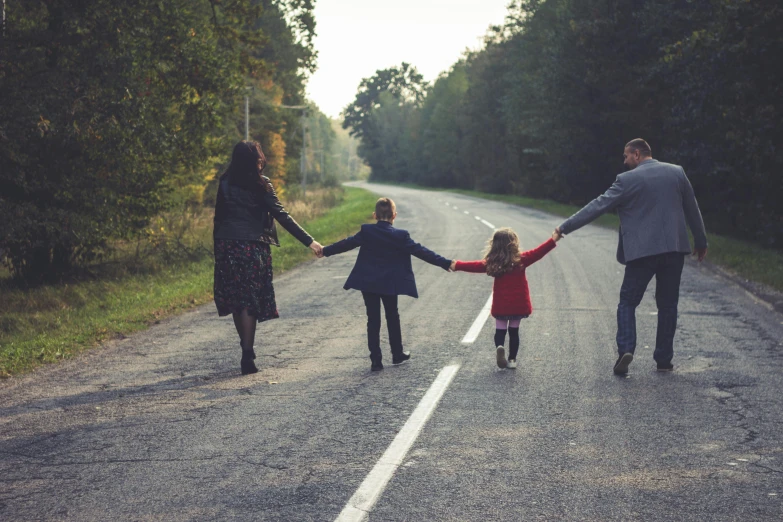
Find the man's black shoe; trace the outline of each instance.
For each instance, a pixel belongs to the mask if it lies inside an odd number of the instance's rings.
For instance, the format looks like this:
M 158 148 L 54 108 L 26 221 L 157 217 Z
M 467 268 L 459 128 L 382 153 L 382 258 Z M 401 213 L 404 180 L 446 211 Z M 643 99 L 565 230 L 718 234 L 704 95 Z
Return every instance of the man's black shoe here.
M 669 363 L 664 363 L 658 362 L 657 365 L 657 371 L 662 372 L 668 372 L 673 371 L 674 367 L 672 363 L 668 362 Z
M 380 371 L 384 369 L 384 367 L 382 363 L 379 363 L 375 364 L 375 363 L 371 365 L 371 371 L 375 372 L 376 371 Z
M 624 375 L 628 373 L 629 366 L 633 359 L 633 353 L 627 352 L 619 356 L 614 366 L 613 371 L 615 375 Z
M 398 357 L 393 358 L 393 365 L 398 365 L 403 363 L 409 360 L 411 356 L 409 352 L 404 352 Z

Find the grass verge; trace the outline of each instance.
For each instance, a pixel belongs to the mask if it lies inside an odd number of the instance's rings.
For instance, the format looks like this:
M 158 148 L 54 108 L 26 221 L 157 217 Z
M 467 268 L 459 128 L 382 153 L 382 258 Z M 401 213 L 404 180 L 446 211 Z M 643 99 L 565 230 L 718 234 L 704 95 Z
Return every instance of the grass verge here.
M 40 365 L 68 358 L 107 339 L 120 338 L 145 328 L 163 318 L 208 302 L 212 299 L 213 262 L 210 257 L 199 261 L 172 266 L 152 273 L 128 274 L 120 277 L 41 287 L 30 290 L 2 288 L 2 303 L 0 307 L 0 377 L 7 377 L 28 371 Z M 341 202 L 320 216 L 300 222 L 311 235 L 325 245 L 352 233 L 371 218 L 376 196 L 365 190 L 348 187 Z M 273 248 L 273 265 L 276 275 L 314 257 L 311 252 L 278 226 L 281 248 Z
M 778 291 L 783 291 L 783 252 L 765 248 L 749 242 L 709 233 L 709 223 L 706 223 L 709 247 L 708 260 L 745 280 L 752 281 L 766 285 Z M 536 199 L 518 196 L 484 193 L 476 191 L 459 189 L 440 189 L 410 184 L 399 184 L 403 186 L 427 190 L 455 193 L 532 208 L 567 218 L 581 208 L 548 200 Z M 619 227 L 619 218 L 613 214 L 606 214 L 597 219 L 593 224 L 615 229 Z

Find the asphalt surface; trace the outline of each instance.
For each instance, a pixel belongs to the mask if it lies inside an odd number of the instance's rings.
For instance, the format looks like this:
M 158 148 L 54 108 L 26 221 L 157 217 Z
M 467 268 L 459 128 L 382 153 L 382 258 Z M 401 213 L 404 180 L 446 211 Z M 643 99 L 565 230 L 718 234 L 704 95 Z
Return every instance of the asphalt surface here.
M 341 289 L 358 251 L 306 264 L 274 281 L 281 318 L 259 325 L 257 340 L 259 374 L 240 377 L 238 340 L 230 318 L 218 318 L 212 304 L 166 321 L 146 331 L 64 363 L 0 383 L 0 520 L 236 520 L 333 521 L 397 434 L 443 367 L 459 363 L 460 369 L 369 516 L 370 521 L 673 520 L 684 521 L 783 520 L 783 317 L 725 278 L 689 260 L 684 270 L 673 374 L 656 373 L 652 355 L 656 322 L 652 283 L 637 313 L 639 346 L 628 378 L 613 376 L 615 312 L 623 268 L 615 262 L 616 231 L 589 226 L 563 239 L 554 251 L 527 271 L 535 313 L 522 323 L 519 368 L 499 371 L 494 362 L 493 323 L 488 321 L 472 346 L 460 343 L 491 293 L 492 279 L 484 275 L 447 272 L 414 259 L 420 299 L 400 298 L 404 345 L 414 354 L 410 363 L 392 368 L 387 344 L 383 344 L 387 369 L 371 374 L 366 343 L 364 307 L 359 293 Z M 395 226 L 409 230 L 413 238 L 448 258 L 477 259 L 492 231 L 477 216 L 498 227 L 513 226 L 526 249 L 545 241 L 560 219 L 540 212 L 457 195 L 393 187 L 365 185 L 397 200 L 399 216 Z

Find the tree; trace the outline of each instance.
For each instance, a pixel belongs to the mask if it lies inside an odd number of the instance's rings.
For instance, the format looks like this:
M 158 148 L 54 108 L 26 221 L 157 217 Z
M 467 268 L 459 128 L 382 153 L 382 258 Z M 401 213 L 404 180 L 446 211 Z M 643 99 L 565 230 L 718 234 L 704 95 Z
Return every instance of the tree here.
M 447 73 L 440 76 L 429 91 L 421 109 L 421 144 L 417 160 L 417 168 L 413 171 L 416 181 L 426 185 L 454 187 L 465 169 L 463 163 L 467 155 L 456 153 L 463 150 L 464 142 L 463 137 L 464 131 L 461 116 L 465 109 L 463 104 L 469 87 L 466 64 L 461 60 Z
M 135 0 L 130 2 L 52 0 L 9 4 L 7 33 L 0 49 L 0 189 L 0 246 L 5 262 L 18 275 L 30 280 L 55 279 L 75 265 L 98 257 L 110 238 L 127 237 L 144 228 L 150 217 L 164 209 L 175 186 L 202 179 L 208 161 L 228 148 L 230 137 L 222 133 L 227 116 L 236 112 L 238 94 L 244 91 L 245 77 L 261 75 L 264 66 L 250 51 L 262 42 L 260 32 L 247 28 L 247 20 L 257 19 L 261 8 L 247 0 L 208 2 Z
M 394 103 L 381 96 L 398 70 L 363 80 L 355 102 L 346 109 L 346 126 L 363 141 L 360 150 L 373 170 L 373 179 L 400 180 L 412 179 L 422 183 L 519 194 L 581 204 L 600 194 L 623 168 L 620 153 L 625 142 L 640 136 L 652 143 L 655 158 L 683 165 L 691 178 L 709 229 L 779 248 L 783 241 L 783 217 L 780 202 L 783 197 L 783 155 L 777 153 L 783 134 L 783 69 L 776 65 L 783 52 L 783 6 L 776 0 L 729 0 L 634 2 L 627 0 L 513 0 L 504 26 L 490 28 L 481 50 L 467 54 L 420 96 Z
M 651 6 L 649 15 L 660 15 L 659 10 L 676 7 L 680 27 L 686 28 L 666 41 L 658 66 L 650 73 L 667 86 L 671 103 L 665 123 L 665 133 L 676 138 L 668 143 L 667 151 L 685 165 L 699 193 L 701 206 L 711 225 L 730 234 L 776 248 L 783 247 L 783 215 L 780 202 L 783 197 L 783 156 L 778 152 L 783 137 L 783 70 L 777 65 L 783 53 L 783 6 L 773 0 L 746 2 L 738 0 L 715 0 L 701 3 L 697 8 L 672 2 Z
M 401 103 L 408 103 L 416 106 L 420 104 L 424 98 L 427 85 L 414 66 L 404 62 L 400 66 L 382 70 L 377 70 L 375 75 L 361 81 L 355 100 L 344 109 L 343 127 L 351 130 L 351 135 L 360 138 L 364 138 L 368 129 L 370 116 L 373 110 L 380 107 L 380 98 L 382 93 L 387 92 Z

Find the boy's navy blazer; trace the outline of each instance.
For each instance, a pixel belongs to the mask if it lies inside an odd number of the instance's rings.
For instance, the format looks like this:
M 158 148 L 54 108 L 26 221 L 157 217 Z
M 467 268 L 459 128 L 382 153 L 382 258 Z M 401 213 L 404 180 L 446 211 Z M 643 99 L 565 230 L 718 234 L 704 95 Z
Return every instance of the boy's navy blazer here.
M 323 248 L 324 256 L 336 255 L 360 246 L 356 263 L 344 286 L 345 290 L 352 289 L 386 295 L 407 295 L 417 299 L 418 295 L 411 263 L 411 254 L 424 261 L 445 269 L 449 268 L 451 261 L 414 242 L 407 231 L 394 228 L 389 222 L 379 221 L 375 224 L 365 224 L 357 234 Z

